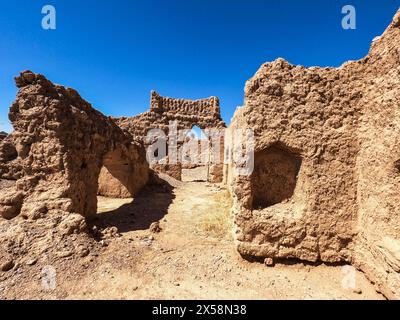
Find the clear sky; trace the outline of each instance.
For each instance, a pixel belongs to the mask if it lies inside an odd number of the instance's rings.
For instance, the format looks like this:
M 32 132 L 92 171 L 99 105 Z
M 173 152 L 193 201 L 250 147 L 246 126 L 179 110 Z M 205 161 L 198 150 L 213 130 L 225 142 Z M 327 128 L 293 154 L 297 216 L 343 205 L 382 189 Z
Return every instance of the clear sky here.
M 89 0 L 0 0 L 0 130 L 10 131 L 7 113 L 16 93 L 13 77 L 23 70 L 27 69 L 46 75 L 51 81 L 77 89 L 82 96 L 105 114 L 117 116 L 132 116 L 146 110 L 149 106 L 150 90 L 155 89 L 162 95 L 183 98 L 200 98 L 215 95 L 220 97 L 223 118 L 228 124 L 236 107 L 242 105 L 244 84 L 257 70 L 262 63 L 282 57 L 294 64 L 328 66 L 339 66 L 345 61 L 358 59 L 367 54 L 372 39 L 383 32 L 400 6 L 400 0 L 262 0 Z M 46 3 L 55 6 L 57 14 L 57 30 L 44 30 L 41 26 L 42 15 L 41 10 Z M 342 16 L 341 9 L 347 3 L 357 8 L 357 30 L 344 30 L 341 24 Z

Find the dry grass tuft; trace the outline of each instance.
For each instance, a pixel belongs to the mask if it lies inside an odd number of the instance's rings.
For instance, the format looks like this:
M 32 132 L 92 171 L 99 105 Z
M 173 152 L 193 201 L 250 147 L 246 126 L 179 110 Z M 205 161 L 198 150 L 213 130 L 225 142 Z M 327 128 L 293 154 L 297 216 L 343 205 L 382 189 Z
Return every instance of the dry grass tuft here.
M 230 196 L 228 192 L 224 191 L 216 194 L 214 199 L 215 203 L 215 210 L 211 211 L 206 214 L 201 216 L 198 221 L 198 226 L 200 230 L 211 236 L 221 239 L 227 238 L 231 239 L 231 232 L 233 225 L 231 217 L 231 209 L 232 205 Z

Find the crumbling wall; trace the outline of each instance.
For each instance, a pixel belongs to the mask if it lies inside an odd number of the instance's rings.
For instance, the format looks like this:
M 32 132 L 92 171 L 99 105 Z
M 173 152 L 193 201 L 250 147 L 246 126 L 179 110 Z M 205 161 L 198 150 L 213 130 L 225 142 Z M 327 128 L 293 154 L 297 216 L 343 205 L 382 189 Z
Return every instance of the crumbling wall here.
M 26 70 L 15 80 L 19 90 L 16 100 L 10 108 L 9 118 L 15 129 L 0 145 L 0 179 L 14 180 L 15 184 L 0 194 L 0 213 L 2 217 L 9 219 L 19 215 L 35 219 L 47 214 L 60 211 L 80 214 L 87 219 L 93 217 L 97 211 L 97 194 L 100 169 L 105 165 L 131 192 L 146 183 L 148 175 L 143 145 L 133 140 L 131 136 L 116 125 L 114 121 L 97 111 L 74 90 L 53 84 L 43 76 Z M 140 171 L 142 175 L 135 175 Z
M 350 76 L 338 81 L 335 69 L 323 68 L 313 68 L 309 69 L 299 66 L 293 66 L 281 59 L 272 63 L 263 65 L 254 77 L 246 84 L 245 99 L 245 106 L 242 112 L 246 127 L 254 130 L 255 140 L 255 169 L 251 176 L 237 178 L 235 190 L 237 200 L 241 205 L 236 217 L 240 232 L 238 236 L 240 252 L 245 255 L 280 258 L 296 258 L 312 261 L 322 260 L 330 262 L 349 261 L 351 256 L 351 241 L 354 235 L 353 224 L 356 214 L 356 197 L 357 185 L 355 175 L 355 167 L 358 145 L 356 127 L 359 111 L 349 100 L 349 94 L 343 94 L 350 82 Z M 254 200 L 260 201 L 259 188 L 263 174 L 256 156 L 266 153 L 277 144 L 286 150 L 292 150 L 301 166 L 296 177 L 296 191 L 291 198 L 258 211 L 255 207 Z M 272 159 L 274 167 L 269 170 L 279 174 L 282 159 Z M 272 190 L 274 185 L 264 186 L 266 201 L 268 197 L 266 188 Z M 358 88 L 354 88 L 354 103 L 357 98 L 356 92 Z
M 225 125 L 221 118 L 220 113 L 219 99 L 216 97 L 212 97 L 204 99 L 195 100 L 183 99 L 178 99 L 160 96 L 157 92 L 153 91 L 151 93 L 150 107 L 149 111 L 143 113 L 133 117 L 123 117 L 115 119 L 118 125 L 130 132 L 134 136 L 143 139 L 147 134 L 149 129 L 162 129 L 168 136 L 169 130 L 169 125 L 171 121 L 177 121 L 177 130 L 189 130 L 196 125 L 202 129 L 211 128 L 224 128 Z
M 388 29 L 382 36 L 374 40 L 369 54 L 366 59 L 366 67 L 363 73 L 363 80 L 368 82 L 360 101 L 363 111 L 358 132 L 358 138 L 360 142 L 360 150 L 357 159 L 358 192 L 357 196 L 358 204 L 357 231 L 356 245 L 353 258 L 355 266 L 366 272 L 383 293 L 390 298 L 400 299 L 400 177 L 398 164 L 400 157 L 400 17 L 399 10 Z
M 17 159 L 18 157 L 18 153 L 14 144 L 12 140 L 12 136 L 8 135 L 4 139 L 0 141 L 0 177 L 10 180 L 14 180 L 18 179 L 21 175 L 22 168 Z
M 308 261 L 349 262 L 365 271 L 388 297 L 400 297 L 400 234 L 399 187 L 400 179 L 398 171 L 400 122 L 399 108 L 400 42 L 400 11 L 383 35 L 375 40 L 367 57 L 359 61 L 346 63 L 339 68 L 326 68 L 294 66 L 281 59 L 262 65 L 253 78 L 247 82 L 245 90 L 245 106 L 235 114 L 230 131 L 240 128 L 251 128 L 255 135 L 255 169 L 252 175 L 244 176 L 235 175 L 232 167 L 226 173 L 233 197 L 236 228 L 236 238 L 239 252 L 245 256 L 279 259 L 286 258 L 295 258 Z M 295 163 L 281 158 L 282 154 L 273 159 L 257 161 L 257 156 L 269 154 L 271 148 L 277 144 L 286 151 L 284 159 L 291 153 L 297 158 L 298 172 L 293 182 Z M 286 171 L 290 172 L 290 179 L 283 178 L 290 187 L 291 192 L 270 202 L 271 193 L 277 193 L 275 185 L 282 177 L 276 177 Z M 261 200 L 266 201 L 261 207 L 256 204 Z
M 0 141 L 1 141 L 7 137 L 7 133 L 2 131 L 0 133 Z

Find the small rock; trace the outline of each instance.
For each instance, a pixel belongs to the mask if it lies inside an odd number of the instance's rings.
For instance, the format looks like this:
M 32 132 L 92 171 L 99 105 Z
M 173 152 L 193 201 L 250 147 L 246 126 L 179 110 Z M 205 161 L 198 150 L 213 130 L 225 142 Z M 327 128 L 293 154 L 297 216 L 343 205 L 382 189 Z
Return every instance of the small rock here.
M 60 257 L 63 258 L 69 257 L 73 255 L 73 251 L 72 250 L 68 250 L 66 251 L 62 251 L 56 254 Z
M 59 224 L 59 228 L 62 234 L 69 235 L 73 234 L 74 233 L 79 233 L 83 232 L 86 228 L 87 227 L 86 222 L 84 217 L 78 214 L 71 214 L 66 218 Z
M 99 232 L 99 231 L 97 227 L 98 226 L 92 226 L 91 231 L 93 235 L 97 235 Z
M 2 262 L 0 267 L 1 271 L 6 272 L 11 270 L 14 266 L 15 265 L 13 260 L 6 260 L 3 264 Z
M 79 251 L 79 255 L 80 257 L 84 257 L 88 256 L 90 252 L 89 249 L 85 248 L 81 248 Z
M 100 242 L 101 246 L 106 247 L 109 245 L 108 241 L 102 240 Z
M 354 288 L 356 289 L 353 289 L 353 292 L 357 294 L 362 294 L 362 289 L 358 288 Z
M 29 266 L 31 266 L 36 264 L 37 262 L 37 258 L 33 258 L 29 260 L 25 263 Z
M 274 264 L 274 262 L 272 258 L 265 258 L 264 260 L 264 264 L 267 266 L 273 266 Z
M 108 227 L 101 231 L 102 238 L 105 239 L 115 238 L 120 236 L 118 228 L 114 226 L 115 227 Z
M 162 229 L 161 228 L 159 224 L 159 222 L 155 222 L 151 224 L 150 227 L 150 231 L 153 233 L 157 233 L 161 232 Z
M 153 236 L 149 236 L 148 238 L 151 242 L 152 240 L 153 242 L 154 238 Z

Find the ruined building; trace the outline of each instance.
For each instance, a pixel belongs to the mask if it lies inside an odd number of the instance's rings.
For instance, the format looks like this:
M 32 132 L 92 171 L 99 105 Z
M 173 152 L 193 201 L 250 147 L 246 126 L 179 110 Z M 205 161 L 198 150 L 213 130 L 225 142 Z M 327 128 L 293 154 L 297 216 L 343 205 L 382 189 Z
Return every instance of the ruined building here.
M 156 91 L 151 92 L 150 110 L 134 117 L 123 117 L 114 119 L 119 126 L 144 142 L 147 147 L 152 141 L 146 139 L 149 129 L 161 129 L 168 136 L 171 123 L 176 122 L 178 131 L 190 131 L 194 126 L 198 126 L 203 130 L 217 130 L 225 128 L 225 123 L 221 120 L 221 115 L 219 101 L 218 97 L 211 97 L 207 99 L 194 100 L 167 98 L 169 97 L 161 97 Z M 174 163 L 169 163 L 168 160 L 166 164 L 158 163 L 152 164 L 152 168 L 159 172 L 164 172 L 181 181 L 182 168 L 184 165 L 181 160 Z M 116 181 L 104 170 L 100 178 L 100 186 L 101 194 L 105 195 L 109 195 L 118 190 L 123 189 L 121 185 Z M 208 180 L 211 182 L 221 182 L 223 173 L 223 159 L 207 164 L 209 167 L 209 175 Z M 176 148 L 177 148 L 178 159 L 182 159 L 181 148 L 184 142 L 184 139 L 178 139 Z M 220 157 L 223 158 L 223 137 L 222 135 L 219 147 L 221 151 Z M 126 195 L 127 191 L 122 191 L 121 194 Z M 209 139 L 211 144 L 213 139 Z
M 41 75 L 26 71 L 15 79 L 19 90 L 16 101 L 11 105 L 9 116 L 14 128 L 13 132 L 0 142 L 0 177 L 11 182 L 7 189 L 3 189 L 0 195 L 0 213 L 3 218 L 10 219 L 19 215 L 28 218 L 36 218 L 59 211 L 77 213 L 86 218 L 90 218 L 97 214 L 97 193 L 100 170 L 104 165 L 134 196 L 148 181 L 148 166 L 143 145 L 119 127 L 109 118 L 103 115 L 82 99 L 76 91 L 53 84 Z
M 375 39 L 368 55 L 360 61 L 348 62 L 338 68 L 307 68 L 292 65 L 282 59 L 262 65 L 254 77 L 247 82 L 245 90 L 245 105 L 235 113 L 230 129 L 241 128 L 252 128 L 255 137 L 254 172 L 249 176 L 235 174 L 234 166 L 230 166 L 228 179 L 233 197 L 238 251 L 243 255 L 262 258 L 283 259 L 293 258 L 307 261 L 348 262 L 364 271 L 387 297 L 400 297 L 400 139 L 400 10 L 390 26 L 381 37 Z
M 238 174 L 238 163 L 232 162 L 226 166 L 210 164 L 210 182 L 221 182 L 223 172 L 233 200 L 233 214 L 237 247 L 242 256 L 269 260 L 294 259 L 312 262 L 350 263 L 366 273 L 387 298 L 400 298 L 400 99 L 400 10 L 384 34 L 374 40 L 369 53 L 363 60 L 345 63 L 340 68 L 327 68 L 294 66 L 282 59 L 264 64 L 246 85 L 244 106 L 236 111 L 224 140 L 231 151 L 238 144 L 233 133 L 236 129 L 251 129 L 254 133 L 254 170 L 249 174 Z M 96 193 L 113 196 L 134 196 L 148 182 L 150 172 L 145 150 L 151 142 L 145 139 L 149 128 L 161 128 L 167 135 L 170 122 L 176 120 L 179 129 L 191 129 L 195 124 L 203 129 L 225 127 L 220 115 L 219 100 L 215 97 L 196 101 L 165 98 L 152 91 L 150 110 L 133 118 L 110 118 L 103 115 L 82 99 L 76 91 L 53 84 L 44 77 L 28 71 L 15 78 L 19 91 L 9 115 L 15 131 L 0 140 L 0 179 L 5 180 L 0 195 L 0 216 L 9 220 L 19 216 L 31 219 L 63 212 L 90 218 L 96 214 Z M 182 164 L 149 164 L 152 168 L 180 179 Z

